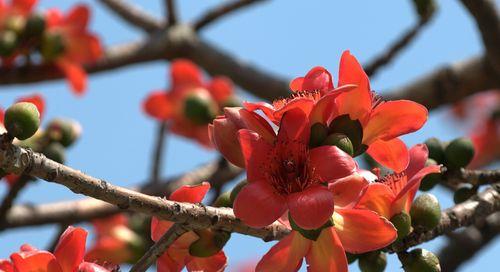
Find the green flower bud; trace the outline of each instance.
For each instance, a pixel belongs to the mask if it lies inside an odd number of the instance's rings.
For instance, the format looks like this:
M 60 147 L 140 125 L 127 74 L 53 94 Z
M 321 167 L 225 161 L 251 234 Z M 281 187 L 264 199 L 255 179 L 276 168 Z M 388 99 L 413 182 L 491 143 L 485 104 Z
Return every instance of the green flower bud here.
M 387 259 L 386 254 L 380 251 L 374 251 L 361 255 L 358 260 L 358 265 L 361 271 L 364 272 L 381 272 L 385 270 L 387 263 Z
M 442 177 L 440 173 L 433 173 L 426 175 L 421 181 L 419 189 L 422 191 L 428 191 L 435 187 L 434 186 L 440 182 Z M 425 166 L 437 165 L 436 161 L 432 159 L 428 159 L 426 162 Z
M 54 33 L 45 33 L 42 38 L 41 46 L 40 50 L 43 57 L 46 61 L 52 61 L 54 60 L 62 54 L 64 53 L 65 49 L 64 41 L 62 36 L 60 34 Z
M 39 13 L 33 13 L 28 19 L 26 23 L 24 35 L 27 37 L 40 37 L 43 33 L 45 29 L 46 25 L 45 19 L 43 15 Z
M 413 227 L 420 227 L 429 230 L 435 228 L 439 224 L 441 217 L 441 210 L 440 205 L 436 197 L 432 194 L 424 193 L 417 197 L 414 201 L 411 207 L 410 212 Z
M 428 139 L 424 142 L 428 149 L 429 153 L 429 158 L 433 159 L 434 160 L 438 163 L 443 163 L 444 161 L 444 150 L 443 143 L 438 139 L 433 137 Z
M 230 197 L 231 192 L 224 192 L 224 193 L 218 196 L 218 198 L 214 201 L 213 206 L 216 207 L 232 207 L 232 203 Z
M 194 92 L 187 96 L 184 102 L 184 116 L 194 123 L 199 125 L 203 125 L 211 123 L 216 116 L 217 112 L 213 99 L 209 95 L 204 92 Z
M 81 133 L 81 128 L 78 122 L 68 119 L 55 118 L 47 125 L 46 134 L 50 141 L 57 142 L 61 143 L 64 147 L 68 147 L 72 145 L 79 137 Z
M 64 163 L 65 161 L 65 147 L 60 144 L 61 143 L 54 142 L 49 144 L 43 149 L 42 153 L 48 158 L 59 163 Z
M 190 245 L 189 250 L 190 255 L 198 257 L 209 257 L 214 255 L 220 251 L 225 245 L 230 238 L 231 233 L 223 231 L 218 231 L 207 229 L 200 230 L 194 230 L 199 237 L 199 239 L 194 242 Z
M 413 250 L 408 253 L 400 253 L 399 257 L 402 264 L 405 272 L 440 272 L 441 270 L 439 260 L 432 252 L 419 248 L 418 248 Z
M 345 134 L 337 133 L 332 133 L 334 134 L 330 134 L 323 142 L 323 145 L 329 145 L 336 146 L 351 156 L 353 156 L 354 152 L 353 149 L 353 145 L 351 141 Z
M 469 185 L 462 185 L 462 186 L 458 188 L 455 192 L 453 197 L 455 205 L 463 202 L 467 200 L 471 197 L 477 193 L 477 189 Z
M 330 227 L 334 225 L 332 220 L 328 220 L 324 225 L 319 228 L 315 229 L 304 229 L 298 226 L 295 222 L 290 214 L 288 214 L 288 217 L 290 225 L 292 229 L 293 230 L 297 231 L 304 237 L 310 240 L 316 241 L 320 235 L 324 228 Z
M 10 31 L 6 30 L 8 31 L 2 31 L 0 34 L 0 56 L 9 56 L 13 54 L 17 46 L 18 40 L 18 36 L 14 31 Z
M 403 212 L 397 214 L 393 216 L 390 220 L 393 224 L 397 231 L 398 237 L 397 239 L 400 240 L 407 236 L 408 234 L 412 232 L 413 229 L 411 225 L 411 218 L 409 214 L 403 211 Z
M 247 180 L 245 179 L 241 181 L 231 190 L 230 196 L 231 206 L 233 205 L 236 198 L 239 193 L 244 186 L 248 184 Z
M 475 153 L 473 144 L 470 139 L 464 138 L 457 138 L 449 143 L 445 150 L 445 154 L 446 164 L 449 167 L 457 169 L 462 167 L 466 167 L 470 163 L 473 158 Z
M 40 114 L 37 108 L 34 104 L 27 102 L 18 102 L 7 109 L 5 113 L 4 120 L 5 127 L 9 134 L 16 138 L 20 140 L 24 140 L 33 136 L 38 129 L 40 122 Z
M 361 123 L 357 120 L 351 120 L 348 114 L 338 116 L 329 124 L 330 132 L 335 133 L 340 133 L 344 134 L 348 137 L 352 144 L 355 156 L 359 155 L 365 151 L 367 148 L 362 146 L 363 130 Z
M 321 145 L 328 135 L 328 127 L 325 125 L 321 123 L 316 123 L 311 126 L 310 133 L 309 146 L 312 147 L 316 147 Z
M 358 254 L 354 254 L 347 252 L 346 253 L 346 257 L 349 265 L 350 264 L 351 264 L 355 262 L 359 257 L 359 255 Z

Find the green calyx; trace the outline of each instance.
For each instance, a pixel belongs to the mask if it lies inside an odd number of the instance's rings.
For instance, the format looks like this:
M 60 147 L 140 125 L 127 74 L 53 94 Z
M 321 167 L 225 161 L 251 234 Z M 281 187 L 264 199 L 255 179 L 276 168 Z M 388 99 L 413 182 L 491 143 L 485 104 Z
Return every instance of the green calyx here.
M 411 225 L 411 218 L 409 214 L 403 211 L 403 212 L 397 214 L 393 216 L 390 220 L 392 224 L 393 224 L 397 231 L 398 236 L 397 240 L 401 240 L 402 239 L 412 232 L 413 229 Z
M 211 123 L 216 116 L 217 112 L 214 102 L 209 96 L 203 93 L 194 92 L 187 96 L 184 102 L 184 113 L 185 117 L 195 124 L 200 125 L 205 125 Z
M 328 135 L 328 127 L 325 125 L 321 123 L 316 123 L 311 126 L 310 132 L 309 145 L 311 148 L 320 146 L 327 137 Z
M 441 270 L 439 259 L 431 252 L 420 248 L 418 248 L 413 250 L 408 253 L 401 253 L 398 255 L 401 262 L 403 266 L 404 272 L 440 272 Z
M 63 164 L 65 161 L 66 156 L 65 153 L 65 147 L 59 143 L 55 142 L 49 144 L 43 149 L 42 153 L 48 158 L 59 163 Z
M 231 206 L 233 206 L 234 202 L 235 201 L 237 196 L 243 187 L 248 184 L 247 180 L 245 179 L 241 181 L 231 190 L 230 196 Z
M 441 173 L 433 173 L 426 175 L 421 181 L 419 189 L 422 191 L 428 191 L 430 190 L 441 181 L 442 177 Z M 425 165 L 425 166 L 436 165 L 437 165 L 437 162 L 433 159 L 428 159 Z
M 362 145 L 363 131 L 361 124 L 358 120 L 354 120 L 350 119 L 349 115 L 344 115 L 338 116 L 330 123 L 329 127 L 330 133 L 340 133 L 346 135 L 350 140 L 353 147 L 353 155 L 357 156 L 361 154 L 368 148 L 364 145 Z
M 380 251 L 374 251 L 372 252 L 366 253 L 360 256 L 358 260 L 358 265 L 361 271 L 364 272 L 381 272 L 385 270 L 387 263 L 387 259 L 386 254 Z
M 213 204 L 214 207 L 232 207 L 232 204 L 230 196 L 231 193 L 229 192 L 225 192 L 223 193 L 217 197 Z
M 40 114 L 37 108 L 34 104 L 27 102 L 18 102 L 7 109 L 5 113 L 4 119 L 4 123 L 5 127 L 9 134 L 16 138 L 20 140 L 24 140 L 29 138 L 35 134 L 38 129 L 40 122 Z
M 50 141 L 57 142 L 61 144 L 65 147 L 69 147 L 77 140 L 80 135 L 80 125 L 75 121 L 67 119 L 56 118 L 51 121 L 48 125 L 46 130 L 46 134 Z
M 332 133 L 334 134 L 330 134 L 323 142 L 323 145 L 329 145 L 336 146 L 343 151 L 351 156 L 353 156 L 354 152 L 353 149 L 353 145 L 351 141 L 345 134 L 339 133 Z
M 424 193 L 417 197 L 414 201 L 411 207 L 410 212 L 411 219 L 413 227 L 418 227 L 423 229 L 428 230 L 435 228 L 439 224 L 441 217 L 441 210 L 440 205 L 436 197 L 432 194 Z
M 473 144 L 470 139 L 464 138 L 457 138 L 449 143 L 444 152 L 445 157 L 447 166 L 454 169 L 458 169 L 462 167 L 466 167 L 470 163 L 473 158 L 475 153 Z
M 444 150 L 443 143 L 438 139 L 434 137 L 428 139 L 424 142 L 428 149 L 429 153 L 429 158 L 434 160 L 438 163 L 443 163 L 444 161 Z
M 65 49 L 65 47 L 63 38 L 60 34 L 54 33 L 45 33 L 42 38 L 41 47 L 40 52 L 41 50 L 41 54 L 46 61 L 52 61 L 64 53 Z
M 231 237 L 231 233 L 223 231 L 206 229 L 200 230 L 195 230 L 195 232 L 200 238 L 194 242 L 190 245 L 189 250 L 190 255 L 198 257 L 209 257 L 214 255 L 218 253 L 225 245 L 230 238 Z
M 24 35 L 27 37 L 40 37 L 43 33 L 45 29 L 46 25 L 45 19 L 43 15 L 39 13 L 33 13 L 28 19 L 25 26 Z
M 460 187 L 454 192 L 454 194 L 453 199 L 455 204 L 458 204 L 464 202 L 477 193 L 477 188 L 473 187 L 469 185 L 464 185 Z
M 13 31 L 5 30 L 7 31 L 2 31 L 0 34 L 0 56 L 2 56 L 6 57 L 12 55 L 16 49 L 18 44 L 18 35 Z
M 288 215 L 289 222 L 292 229 L 293 230 L 297 231 L 304 237 L 310 240 L 316 241 L 320 235 L 323 229 L 334 226 L 333 220 L 331 219 L 327 221 L 324 225 L 317 229 L 304 229 L 298 226 L 293 219 L 290 213 Z

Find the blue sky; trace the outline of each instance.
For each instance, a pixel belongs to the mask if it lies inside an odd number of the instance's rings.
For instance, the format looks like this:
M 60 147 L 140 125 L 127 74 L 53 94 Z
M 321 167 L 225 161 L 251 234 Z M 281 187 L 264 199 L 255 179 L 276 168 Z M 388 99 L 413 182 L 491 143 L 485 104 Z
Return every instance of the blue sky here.
M 362 62 L 367 62 L 416 21 L 409 1 L 295 1 L 278 0 L 268 1 L 232 15 L 207 28 L 201 36 L 240 58 L 272 72 L 290 78 L 303 75 L 313 66 L 320 65 L 327 67 L 336 77 L 339 58 L 343 50 L 348 49 Z M 98 74 L 91 77 L 88 92 L 82 99 L 71 95 L 65 82 L 59 81 L 7 87 L 1 86 L 0 105 L 6 107 L 19 95 L 34 92 L 41 92 L 47 99 L 46 120 L 59 116 L 69 117 L 79 120 L 84 128 L 82 138 L 68 153 L 67 165 L 122 186 L 131 186 L 147 178 L 156 124 L 141 112 L 140 103 L 150 90 L 166 87 L 168 63 L 159 61 Z M 441 0 L 438 14 L 421 35 L 393 62 L 371 79 L 374 90 L 389 90 L 429 72 L 438 66 L 480 54 L 483 48 L 473 21 L 456 0 Z M 92 28 L 98 32 L 105 44 L 109 45 L 139 39 L 143 34 L 131 28 L 95 1 L 41 0 L 41 8 L 59 7 L 65 10 L 78 2 L 88 3 L 93 9 Z M 169 137 L 167 147 L 168 151 L 163 172 L 167 175 L 181 173 L 216 157 L 215 152 L 209 152 L 188 141 L 175 137 Z M 34 228 L 0 232 L 0 258 L 5 258 L 22 244 L 28 242 L 41 248 L 45 247 L 56 228 L 46 226 Z M 421 131 L 404 137 L 407 144 L 412 145 L 435 135 L 447 140 L 466 134 L 461 125 L 448 121 L 445 110 L 432 111 L 430 120 Z M 273 244 L 234 234 L 226 249 L 229 260 L 229 271 L 239 262 L 264 254 Z M 20 202 L 40 203 L 81 198 L 64 187 L 42 181 L 32 185 L 21 194 Z M 500 243 L 497 242 L 463 267 L 461 271 L 490 271 L 500 250 Z M 209 7 L 224 2 L 212 0 L 177 0 L 182 21 L 190 21 Z M 163 9 L 159 0 L 138 1 L 149 11 L 161 17 Z M 452 205 L 450 195 L 442 190 L 434 189 L 444 208 Z M 423 245 L 427 249 L 436 250 L 443 244 L 442 238 Z M 400 263 L 391 255 L 387 271 L 397 271 Z M 0 190 L 3 194 L 5 188 L 2 183 Z M 254 99 L 246 94 L 244 99 Z M 358 271 L 355 264 L 351 271 Z

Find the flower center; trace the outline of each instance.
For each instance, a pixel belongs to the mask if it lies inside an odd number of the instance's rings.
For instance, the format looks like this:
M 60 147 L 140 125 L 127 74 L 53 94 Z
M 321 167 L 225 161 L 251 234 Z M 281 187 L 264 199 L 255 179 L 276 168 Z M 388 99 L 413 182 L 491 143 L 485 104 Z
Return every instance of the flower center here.
M 300 98 L 306 98 L 310 99 L 314 101 L 318 101 L 321 97 L 321 94 L 319 90 L 313 90 L 311 91 L 300 91 L 292 93 L 289 97 L 274 100 L 273 103 L 273 107 L 277 110 L 281 109 L 289 103 L 295 99 Z

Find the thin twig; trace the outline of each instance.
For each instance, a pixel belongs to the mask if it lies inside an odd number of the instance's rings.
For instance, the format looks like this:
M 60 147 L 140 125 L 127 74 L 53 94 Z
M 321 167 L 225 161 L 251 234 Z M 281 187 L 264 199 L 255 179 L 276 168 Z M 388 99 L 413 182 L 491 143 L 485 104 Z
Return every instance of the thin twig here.
M 454 171 L 445 171 L 444 173 L 446 177 L 447 183 L 453 184 L 455 182 L 457 186 L 460 183 L 468 183 L 477 186 L 491 184 L 500 182 L 500 169 L 494 170 L 474 170 L 461 168 L 460 170 Z
M 189 231 L 189 228 L 181 224 L 176 223 L 151 247 L 149 249 L 130 270 L 130 272 L 143 272 L 147 270 L 168 248 L 172 243 L 185 233 Z
M 176 24 L 178 20 L 177 17 L 176 5 L 175 0 L 165 0 L 165 13 L 167 24 L 167 28 Z
M 19 194 L 22 190 L 29 182 L 33 180 L 32 178 L 26 175 L 21 175 L 17 180 L 9 189 L 7 193 L 3 199 L 1 204 L 0 205 L 0 225 L 5 222 L 7 214 L 11 208 L 15 200 Z
M 167 131 L 167 125 L 164 121 L 158 124 L 157 134 L 156 137 L 156 141 L 153 152 L 152 165 L 151 173 L 150 182 L 154 184 L 158 183 L 160 181 L 161 169 L 163 166 L 163 161 L 164 145 L 166 137 Z
M 131 25 L 139 28 L 147 32 L 153 32 L 157 30 L 161 29 L 164 23 L 150 15 L 149 13 L 145 12 L 138 7 L 129 3 L 124 0 L 98 0 Z
M 217 20 L 227 15 L 231 14 L 235 11 L 259 2 L 261 2 L 264 0 L 236 0 L 231 2 L 225 3 L 213 9 L 208 11 L 193 23 L 193 26 L 196 31 L 198 31 Z
M 364 65 L 365 72 L 369 76 L 373 76 L 379 69 L 383 67 L 389 63 L 405 48 L 413 41 L 424 27 L 430 21 L 430 17 L 423 17 L 413 26 L 408 30 L 399 38 L 392 44 L 386 50 L 376 57 L 366 65 Z

